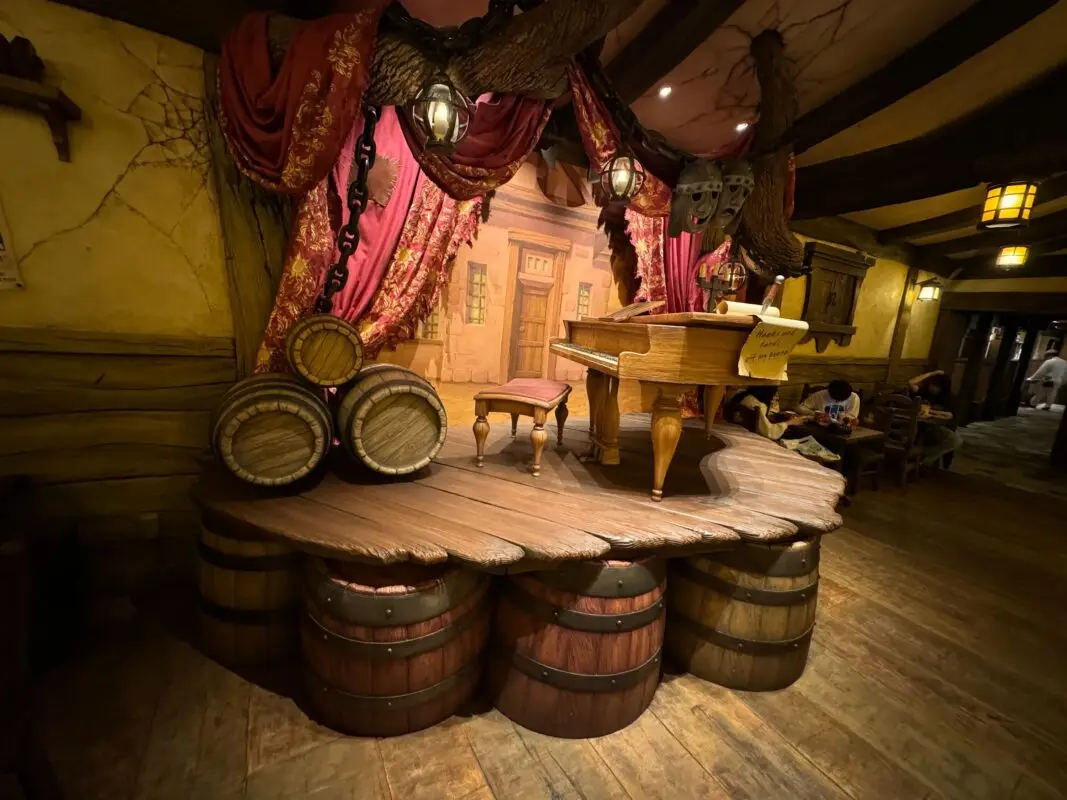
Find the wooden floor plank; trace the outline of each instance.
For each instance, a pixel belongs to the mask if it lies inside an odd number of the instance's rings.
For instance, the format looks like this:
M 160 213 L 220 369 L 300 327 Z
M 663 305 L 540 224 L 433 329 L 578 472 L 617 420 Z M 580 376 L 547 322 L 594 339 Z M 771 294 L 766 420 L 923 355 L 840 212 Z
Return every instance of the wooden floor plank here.
M 484 713 L 476 714 L 464 720 L 461 727 L 474 753 L 494 796 L 511 800 L 554 800 L 558 798 L 578 798 L 582 796 L 565 777 L 561 780 L 551 775 L 542 762 L 527 746 L 512 722 L 495 709 Z
M 464 798 L 481 790 L 489 790 L 489 785 L 472 748 L 462 729 L 462 720 L 454 717 L 434 727 L 412 734 L 380 740 L 379 745 L 390 791 L 394 798 L 408 800 L 439 800 L 446 797 Z
M 515 729 L 525 747 L 548 777 L 552 800 L 578 798 L 585 800 L 637 800 L 628 794 L 593 745 L 592 740 L 569 740 L 546 736 L 515 725 Z

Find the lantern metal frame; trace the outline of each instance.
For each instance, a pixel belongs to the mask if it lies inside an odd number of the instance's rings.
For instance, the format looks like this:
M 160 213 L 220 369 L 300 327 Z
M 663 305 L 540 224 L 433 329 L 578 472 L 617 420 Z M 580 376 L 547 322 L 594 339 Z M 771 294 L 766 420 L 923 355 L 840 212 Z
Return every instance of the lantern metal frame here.
M 445 78 L 439 76 L 429 80 L 419 91 L 408 110 L 413 127 L 417 133 L 425 149 L 440 153 L 450 153 L 466 136 L 474 111 L 474 106 L 466 96 Z M 442 104 L 447 110 L 446 128 L 443 134 L 436 133 L 434 126 L 434 104 Z
M 916 299 L 921 302 L 932 301 L 940 300 L 943 290 L 943 286 L 937 278 L 931 278 L 918 283 L 918 291 L 916 295 Z
M 998 250 L 995 261 L 996 267 L 1007 270 L 1022 268 L 1027 262 L 1030 255 L 1030 247 L 1027 245 L 1004 246 Z
M 640 192 L 646 177 L 644 168 L 631 153 L 621 150 L 606 161 L 599 174 L 599 187 L 609 202 L 628 202 Z M 621 173 L 628 173 L 629 176 L 622 191 L 618 191 L 615 176 Z
M 746 283 L 748 275 L 748 270 L 741 257 L 739 247 L 734 245 L 726 259 L 721 260 L 710 275 L 705 273 L 706 264 L 700 263 L 697 279 L 698 287 L 708 292 L 707 303 L 707 309 L 710 313 L 715 310 L 719 302 L 727 296 L 735 296 Z M 702 256 L 700 262 L 707 256 Z
M 982 212 L 977 227 L 980 230 L 1022 227 L 1028 224 L 1035 203 L 1038 185 L 1035 181 L 1016 181 L 1005 183 L 988 185 Z

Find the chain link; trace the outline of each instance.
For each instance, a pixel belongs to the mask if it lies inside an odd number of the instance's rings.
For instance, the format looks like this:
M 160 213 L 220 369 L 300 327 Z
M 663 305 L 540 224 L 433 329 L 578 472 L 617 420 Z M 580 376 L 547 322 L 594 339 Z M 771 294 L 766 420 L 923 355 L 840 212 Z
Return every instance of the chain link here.
M 338 231 L 336 245 L 339 252 L 338 260 L 328 271 L 320 297 L 316 304 L 316 312 L 326 314 L 332 310 L 334 295 L 343 289 L 349 276 L 348 261 L 358 247 L 360 236 L 358 227 L 360 218 L 368 203 L 367 186 L 369 172 L 375 161 L 376 153 L 374 134 L 381 110 L 376 106 L 365 104 L 363 108 L 364 127 L 355 144 L 355 174 L 348 187 L 347 200 L 349 219 Z
M 422 20 L 412 17 L 400 3 L 392 3 L 385 12 L 386 24 L 396 29 L 421 50 L 443 66 L 453 54 L 476 47 L 501 28 L 512 16 L 516 6 L 523 11 L 528 11 L 540 5 L 544 0 L 490 0 L 488 13 L 482 17 L 471 18 L 457 27 L 438 28 Z

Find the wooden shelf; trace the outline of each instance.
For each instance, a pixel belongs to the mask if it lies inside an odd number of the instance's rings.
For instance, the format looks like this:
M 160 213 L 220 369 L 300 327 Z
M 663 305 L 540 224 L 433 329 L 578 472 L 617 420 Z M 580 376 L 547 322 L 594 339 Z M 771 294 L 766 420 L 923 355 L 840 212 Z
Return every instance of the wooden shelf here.
M 31 81 L 0 74 L 0 105 L 6 105 L 37 112 L 44 116 L 48 124 L 60 160 L 70 162 L 70 151 L 67 122 L 81 120 L 81 109 L 59 89 L 42 85 Z

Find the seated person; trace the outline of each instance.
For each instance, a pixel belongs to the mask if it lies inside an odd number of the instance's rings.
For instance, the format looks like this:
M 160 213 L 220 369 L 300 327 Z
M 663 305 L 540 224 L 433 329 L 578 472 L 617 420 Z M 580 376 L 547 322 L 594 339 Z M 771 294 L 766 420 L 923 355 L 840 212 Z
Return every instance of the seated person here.
M 802 424 L 803 420 L 798 417 L 793 417 L 780 421 L 771 422 L 771 416 L 777 416 L 777 402 L 778 386 L 752 386 L 741 391 L 731 397 L 724 412 L 725 420 L 740 424 L 753 432 L 772 440 L 778 440 L 791 433 L 790 429 L 794 426 Z M 746 425 L 746 417 L 754 421 Z M 746 409 L 750 414 L 744 414 L 740 409 Z
M 955 403 L 951 388 L 951 379 L 942 371 L 938 370 L 915 377 L 909 383 L 909 389 L 913 397 L 919 398 L 922 403 L 935 410 L 953 412 Z M 924 454 L 924 463 L 933 463 L 958 449 L 963 440 L 955 430 L 956 424 L 955 421 L 942 425 L 925 425 L 921 431 Z
M 812 416 L 823 422 L 831 421 L 855 425 L 860 415 L 860 399 L 846 380 L 832 380 L 826 389 L 816 391 L 803 400 L 796 409 L 798 414 L 805 416 Z

